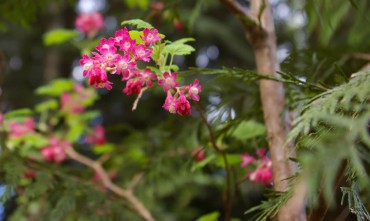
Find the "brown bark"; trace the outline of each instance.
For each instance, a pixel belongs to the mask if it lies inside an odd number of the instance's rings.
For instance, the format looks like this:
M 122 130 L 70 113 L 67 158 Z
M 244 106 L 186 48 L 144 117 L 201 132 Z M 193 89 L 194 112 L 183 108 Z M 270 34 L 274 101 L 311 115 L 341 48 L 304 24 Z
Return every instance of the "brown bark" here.
M 92 160 L 82 155 L 77 152 L 72 148 L 67 148 L 65 151 L 70 158 L 75 160 L 89 167 L 95 171 L 100 177 L 104 186 L 111 191 L 116 194 L 126 199 L 130 204 L 135 212 L 147 221 L 155 221 L 149 210 L 145 207 L 133 193 L 133 189 L 136 184 L 138 177 L 134 177 L 129 189 L 123 189 L 112 182 L 107 173 L 100 163 L 100 162 Z
M 286 191 L 288 187 L 288 183 L 285 179 L 291 177 L 295 172 L 295 165 L 287 159 L 293 155 L 292 145 L 286 146 L 287 136 L 289 131 L 287 119 L 283 114 L 285 98 L 283 85 L 279 82 L 270 80 L 261 80 L 259 85 L 260 89 L 260 93 L 264 114 L 264 119 L 267 130 L 268 141 L 273 168 L 273 173 L 274 189 L 281 192 Z M 270 3 L 266 0 L 250 0 L 251 9 L 250 12 L 246 11 L 234 0 L 221 0 L 226 5 L 236 14 L 240 17 L 246 29 L 246 36 L 252 46 L 255 56 L 257 72 L 261 74 L 277 76 L 278 65 L 276 55 L 276 38 L 272 13 Z M 306 220 L 305 209 L 302 194 L 296 191 L 303 189 L 297 186 L 292 198 L 279 210 L 277 217 L 279 221 L 301 221 Z

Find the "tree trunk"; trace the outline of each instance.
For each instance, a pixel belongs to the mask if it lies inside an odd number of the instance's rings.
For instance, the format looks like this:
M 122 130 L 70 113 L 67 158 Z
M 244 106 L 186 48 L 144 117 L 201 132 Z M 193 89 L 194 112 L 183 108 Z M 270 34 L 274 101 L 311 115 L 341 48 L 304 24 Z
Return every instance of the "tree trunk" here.
M 267 130 L 268 140 L 273 170 L 274 190 L 281 192 L 287 191 L 289 182 L 285 180 L 294 175 L 297 166 L 289 160 L 289 157 L 295 157 L 292 144 L 286 145 L 287 137 L 290 127 L 290 123 L 284 112 L 284 104 L 285 100 L 283 84 L 279 82 L 270 80 L 261 80 L 259 86 L 264 115 L 264 119 Z M 220 0 L 240 18 L 246 30 L 246 36 L 252 46 L 255 57 L 257 70 L 258 74 L 278 76 L 276 72 L 279 68 L 276 56 L 277 55 L 276 46 L 276 37 L 271 7 L 268 0 L 250 0 L 250 12 L 236 0 Z M 279 221 L 302 221 L 306 220 L 305 206 L 304 203 L 306 185 L 299 179 L 294 187 L 294 193 L 292 197 L 278 212 L 277 217 Z
M 270 80 L 261 80 L 259 86 L 264 115 L 264 119 L 267 130 L 267 133 L 273 170 L 274 189 L 281 192 L 286 191 L 288 187 L 288 183 L 285 179 L 293 176 L 296 170 L 296 165 L 288 159 L 294 152 L 291 144 L 286 144 L 290 123 L 284 112 L 284 103 L 285 101 L 283 83 Z M 260 17 L 260 26 L 255 26 L 247 31 L 247 37 L 253 47 L 256 63 L 257 73 L 276 76 L 278 68 L 276 45 L 276 38 L 272 13 L 270 4 L 265 0 L 265 7 L 262 14 L 258 15 L 262 6 L 263 0 L 253 0 L 251 4 L 252 15 L 256 18 Z M 302 198 L 293 196 L 279 211 L 277 217 L 279 221 L 301 221 L 306 220 L 304 202 L 297 202 L 297 200 L 303 200 Z M 301 208 L 297 207 L 297 205 L 301 205 Z

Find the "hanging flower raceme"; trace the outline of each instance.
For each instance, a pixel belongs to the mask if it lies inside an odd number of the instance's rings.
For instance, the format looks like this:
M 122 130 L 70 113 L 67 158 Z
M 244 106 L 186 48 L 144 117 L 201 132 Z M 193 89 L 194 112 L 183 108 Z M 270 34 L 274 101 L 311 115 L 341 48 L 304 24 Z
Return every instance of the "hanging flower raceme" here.
M 93 130 L 86 138 L 86 142 L 90 144 L 99 145 L 105 144 L 106 142 L 105 132 L 105 128 L 101 125 L 97 125 Z
M 258 158 L 256 159 L 255 157 L 251 156 L 247 153 L 241 155 L 241 159 L 242 161 L 240 165 L 242 167 L 246 167 L 250 165 L 254 167 L 254 171 L 248 171 L 247 174 L 247 178 L 253 182 L 256 183 L 267 185 L 271 185 L 272 183 L 272 166 L 271 159 L 267 156 L 265 155 L 267 150 L 265 148 L 261 148 L 256 151 Z
M 151 58 L 155 45 L 159 45 L 162 39 L 162 34 L 161 36 L 155 28 L 144 28 L 143 31 L 139 32 L 139 36 L 133 37 L 128 29 L 125 26 L 123 29 L 116 31 L 114 37 L 106 38 L 102 38 L 96 48 L 97 52 L 92 52 L 92 56 L 84 55 L 79 63 L 83 66 L 83 76 L 88 77 L 89 84 L 97 88 L 105 88 L 111 91 L 113 84 L 109 79 L 109 73 L 113 75 L 119 75 L 126 84 L 122 91 L 127 95 L 136 94 L 140 98 L 142 91 L 154 86 L 153 82 L 157 81 L 158 85 L 162 86 L 167 95 L 163 108 L 173 114 L 186 115 L 191 115 L 191 108 L 189 100 L 200 101 L 199 93 L 201 92 L 201 86 L 196 78 L 193 84 L 183 86 L 179 86 L 177 76 L 177 72 L 166 71 L 162 74 L 156 66 L 156 72 L 152 71 L 153 69 L 147 66 L 143 68 L 138 63 L 146 64 L 152 60 Z M 136 31 L 133 36 L 137 35 Z
M 72 148 L 72 146 L 69 142 L 65 140 L 61 140 L 55 137 L 50 137 L 52 138 L 49 138 L 48 146 L 43 147 L 41 150 L 41 154 L 45 160 L 51 162 L 60 163 L 66 160 L 67 156 L 65 152 L 65 149 L 68 148 Z
M 23 121 L 25 122 L 13 122 L 13 121 L 9 123 L 9 131 L 10 129 L 9 137 L 12 138 L 18 138 L 34 132 L 34 129 L 35 123 L 33 119 L 34 118 L 27 118 Z
M 75 23 L 75 27 L 82 32 L 86 34 L 90 37 L 94 37 L 97 33 L 98 31 L 104 27 L 104 22 L 103 17 L 100 13 L 96 12 L 95 13 L 89 14 L 80 14 L 76 19 Z

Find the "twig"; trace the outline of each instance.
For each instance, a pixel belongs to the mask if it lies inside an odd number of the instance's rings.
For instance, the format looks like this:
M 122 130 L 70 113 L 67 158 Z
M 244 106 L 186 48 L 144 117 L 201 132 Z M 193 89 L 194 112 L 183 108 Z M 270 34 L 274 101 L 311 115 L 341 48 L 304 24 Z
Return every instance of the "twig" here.
M 354 53 L 349 56 L 352 56 L 353 58 L 365 60 L 370 60 L 370 54 L 362 53 Z
M 110 153 L 106 153 L 108 154 L 103 154 L 102 156 L 97 159 L 97 160 L 100 164 L 104 164 L 106 161 L 110 159 L 111 155 Z
M 200 114 L 201 118 L 204 122 L 206 125 L 209 132 L 210 136 L 209 138 L 212 144 L 212 146 L 217 152 L 221 154 L 225 165 L 225 168 L 227 172 L 226 178 L 225 197 L 224 208 L 225 206 L 225 216 L 224 221 L 229 221 L 231 217 L 232 201 L 231 179 L 232 171 L 228 162 L 227 156 L 225 151 L 220 148 L 217 144 L 215 135 L 211 125 L 208 122 L 204 112 L 205 112 L 199 104 L 195 102 L 193 102 L 194 105 L 197 110 Z
M 258 20 L 248 11 L 239 3 L 235 0 L 219 0 L 224 4 L 234 13 L 240 17 L 243 22 L 243 24 L 247 26 L 248 27 L 252 25 L 258 25 Z
M 139 173 L 137 174 L 133 176 L 135 177 L 133 177 L 129 187 L 128 186 L 128 190 L 132 190 L 134 189 L 141 179 L 143 175 L 143 173 Z
M 65 150 L 66 154 L 72 159 L 73 159 L 89 167 L 92 169 L 101 177 L 102 183 L 105 187 L 113 192 L 129 201 L 133 208 L 135 212 L 147 221 L 155 221 L 151 214 L 144 206 L 134 195 L 131 189 L 123 189 L 118 186 L 111 181 L 107 173 L 104 168 L 103 168 L 99 162 L 92 160 L 82 155 L 77 152 L 72 148 L 68 148 L 66 149 Z
M 222 153 L 224 152 L 217 144 L 215 136 L 213 130 L 211 126 L 208 122 L 203 109 L 202 108 L 198 103 L 194 102 L 192 102 L 197 110 L 200 114 L 201 118 L 204 122 L 206 125 L 210 135 L 210 140 L 212 144 L 213 147 L 217 152 Z
M 137 106 L 139 101 L 142 96 L 143 92 L 147 90 L 149 88 L 145 87 L 143 88 L 141 88 L 140 92 L 137 97 L 133 104 L 132 111 L 136 110 Z

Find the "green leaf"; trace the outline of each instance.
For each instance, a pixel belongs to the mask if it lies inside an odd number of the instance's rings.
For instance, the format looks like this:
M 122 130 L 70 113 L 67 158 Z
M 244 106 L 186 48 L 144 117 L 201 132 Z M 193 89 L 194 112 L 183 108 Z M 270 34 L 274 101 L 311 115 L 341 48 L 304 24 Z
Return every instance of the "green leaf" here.
M 191 46 L 185 43 L 196 40 L 193 38 L 184 38 L 173 42 L 167 45 L 163 48 L 162 53 L 165 54 L 167 53 L 173 55 L 187 55 L 196 50 Z
M 141 38 L 142 35 L 143 37 L 143 32 L 141 31 L 140 31 L 133 30 L 129 31 L 130 38 L 137 41 L 135 42 L 138 44 L 144 44 L 144 42 Z
M 138 7 L 143 10 L 148 9 L 149 4 L 149 0 L 125 0 L 125 1 L 127 5 L 130 9 L 136 9 L 134 8 Z
M 121 22 L 121 25 L 134 25 L 138 28 L 140 29 L 141 28 L 147 28 L 152 29 L 153 27 L 152 25 L 140 19 L 131 19 L 133 20 L 128 20 Z
M 42 102 L 38 104 L 37 104 L 35 108 L 37 112 L 44 112 L 48 110 L 56 110 L 58 107 L 58 102 L 55 100 L 49 100 Z
M 219 216 L 220 218 L 220 213 L 217 211 L 207 214 L 204 215 L 198 218 L 196 221 L 218 221 Z
M 80 136 L 84 130 L 84 125 L 79 122 L 72 122 L 70 129 L 67 134 L 67 140 L 71 142 L 75 142 Z
M 58 96 L 62 95 L 62 93 L 69 91 L 71 91 L 73 87 L 73 81 L 64 79 L 58 79 L 51 82 L 47 85 L 37 88 L 36 93 L 36 94 L 41 95 Z
M 239 154 L 226 154 L 226 156 L 229 166 L 236 165 L 236 164 L 240 164 L 241 162 L 241 158 Z M 218 166 L 225 167 L 225 162 L 223 157 L 219 155 L 216 160 L 216 163 Z
M 143 9 L 147 9 L 149 5 L 149 0 L 136 0 L 137 4 L 139 7 L 139 8 Z
M 8 112 L 7 114 L 6 112 L 5 119 L 7 120 L 12 118 L 23 117 L 27 117 L 33 115 L 33 114 L 32 110 L 27 108 L 22 108 L 24 109 L 20 109 Z
M 163 66 L 163 70 L 171 70 L 176 72 L 180 69 L 179 68 L 177 65 L 173 64 L 171 65 L 169 65 Z
M 165 45 L 163 44 L 156 44 L 153 49 L 151 57 L 156 64 L 161 64 L 163 62 L 164 58 L 164 57 L 161 52 L 162 52 L 163 49 Z
M 186 44 L 184 43 L 195 41 L 195 40 L 196 39 L 192 38 L 188 37 L 190 38 L 184 38 L 177 40 L 171 43 L 174 44 Z
M 202 168 L 211 162 L 215 159 L 216 159 L 216 155 L 210 155 L 203 160 L 194 164 L 191 169 L 192 172 L 193 170 L 193 172 Z
M 56 44 L 60 44 L 68 41 L 78 36 L 79 34 L 79 32 L 74 30 L 60 29 L 55 29 L 45 33 L 43 40 L 44 40 L 44 44 L 48 46 L 51 45 Z
M 265 133 L 265 127 L 263 124 L 255 122 L 256 121 L 242 121 L 231 134 L 232 137 L 239 140 L 244 141 L 248 139 L 264 135 Z
M 163 53 L 168 53 L 172 55 L 185 55 L 192 54 L 190 53 L 196 50 L 192 47 L 192 46 L 184 44 L 168 44 L 170 45 L 166 45 L 163 50 Z
M 95 145 L 93 149 L 93 152 L 97 154 L 101 154 L 108 153 L 112 152 L 114 149 L 114 145 L 109 143 L 105 143 L 107 144 L 99 145 Z

